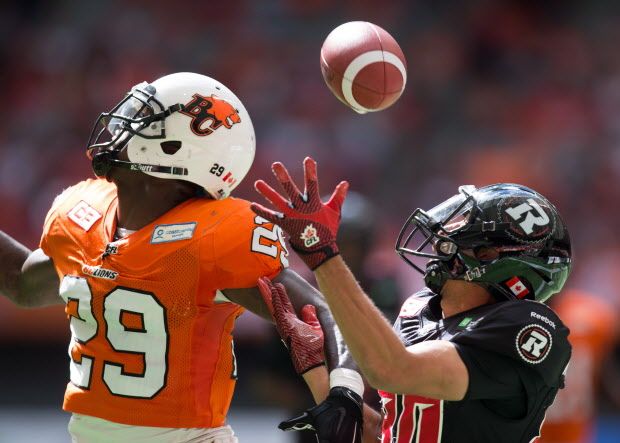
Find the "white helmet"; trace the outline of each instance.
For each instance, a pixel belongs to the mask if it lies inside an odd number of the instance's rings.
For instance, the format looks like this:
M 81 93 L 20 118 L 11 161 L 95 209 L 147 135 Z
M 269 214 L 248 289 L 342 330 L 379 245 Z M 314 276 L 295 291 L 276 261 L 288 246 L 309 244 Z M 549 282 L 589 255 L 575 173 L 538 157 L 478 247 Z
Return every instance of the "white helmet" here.
M 175 73 L 160 78 L 150 84 L 144 82 L 134 86 L 125 98 L 109 112 L 101 114 L 94 127 L 87 148 L 96 176 L 105 177 L 112 166 L 123 167 L 157 177 L 171 179 L 180 179 L 197 184 L 215 199 L 226 198 L 246 175 L 253 161 L 255 152 L 255 134 L 249 115 L 240 100 L 226 87 L 210 77 L 193 73 Z M 118 160 L 118 153 L 126 147 L 129 161 Z

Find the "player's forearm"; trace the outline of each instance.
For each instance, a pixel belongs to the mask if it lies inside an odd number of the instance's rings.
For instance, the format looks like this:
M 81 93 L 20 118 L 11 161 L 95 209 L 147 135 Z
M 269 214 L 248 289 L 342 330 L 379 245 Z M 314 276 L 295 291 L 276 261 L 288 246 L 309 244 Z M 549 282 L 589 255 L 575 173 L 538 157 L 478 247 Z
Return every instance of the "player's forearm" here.
M 19 296 L 20 306 L 25 307 L 41 307 L 66 303 L 59 295 L 59 289 L 60 281 L 52 260 L 39 248 L 30 254 L 22 266 L 19 284 Z
M 331 259 L 316 269 L 315 273 L 320 288 L 327 300 L 348 347 L 353 357 L 370 384 L 374 387 L 383 388 L 391 377 L 390 373 L 407 351 L 385 318 L 363 291 L 340 256 Z
M 15 303 L 20 305 L 20 279 L 22 266 L 28 257 L 31 251 L 23 245 L 0 230 L 0 293 Z
M 356 370 L 358 369 L 353 357 L 346 344 L 345 340 L 338 327 L 333 317 L 331 312 L 326 304 L 316 311 L 324 332 L 325 342 L 325 351 L 328 368 L 333 369 L 341 367 Z
M 314 401 L 318 404 L 326 398 L 329 392 L 329 375 L 325 366 L 322 365 L 305 372 L 302 376 L 312 394 Z
M 318 317 L 324 332 L 326 362 L 329 369 L 333 369 L 339 367 L 343 367 L 351 369 L 357 369 L 357 368 L 332 315 L 328 306 L 321 293 L 295 273 L 294 271 L 286 270 L 281 273 L 274 281 L 282 282 L 285 285 L 289 298 L 298 313 L 304 305 L 311 304 L 315 306 Z
M 32 251 L 11 237 L 0 231 L 0 293 L 20 307 L 34 308 L 64 303 L 58 292 L 59 288 L 59 281 L 52 260 L 39 249 Z

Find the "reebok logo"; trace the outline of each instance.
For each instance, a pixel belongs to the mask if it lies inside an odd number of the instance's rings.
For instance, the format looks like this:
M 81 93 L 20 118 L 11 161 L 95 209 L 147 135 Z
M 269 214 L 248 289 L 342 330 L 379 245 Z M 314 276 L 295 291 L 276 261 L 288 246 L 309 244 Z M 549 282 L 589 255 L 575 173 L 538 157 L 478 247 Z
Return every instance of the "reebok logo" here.
M 535 318 L 549 325 L 554 329 L 556 329 L 556 326 L 554 322 L 549 319 L 545 316 L 544 316 L 532 311 L 530 315 L 531 315 L 531 317 Z

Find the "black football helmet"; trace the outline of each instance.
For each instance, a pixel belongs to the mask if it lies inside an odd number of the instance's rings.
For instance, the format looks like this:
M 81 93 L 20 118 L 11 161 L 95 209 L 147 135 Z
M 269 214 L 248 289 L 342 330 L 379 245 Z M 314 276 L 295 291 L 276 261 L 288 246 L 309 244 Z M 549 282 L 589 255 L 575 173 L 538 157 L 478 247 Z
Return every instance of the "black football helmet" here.
M 544 196 L 522 185 L 502 183 L 483 187 L 478 189 L 473 186 L 460 186 L 458 194 L 429 210 L 416 209 L 408 219 L 401 230 L 396 245 L 397 253 L 409 264 L 424 275 L 425 282 L 432 291 L 439 293 L 448 279 L 459 279 L 477 283 L 484 286 L 498 299 L 530 299 L 543 302 L 563 288 L 571 269 L 571 249 L 569 233 L 557 209 Z M 477 253 L 482 248 L 493 248 L 497 253 L 490 259 L 479 259 Z M 415 257 L 428 259 L 425 267 L 416 261 Z

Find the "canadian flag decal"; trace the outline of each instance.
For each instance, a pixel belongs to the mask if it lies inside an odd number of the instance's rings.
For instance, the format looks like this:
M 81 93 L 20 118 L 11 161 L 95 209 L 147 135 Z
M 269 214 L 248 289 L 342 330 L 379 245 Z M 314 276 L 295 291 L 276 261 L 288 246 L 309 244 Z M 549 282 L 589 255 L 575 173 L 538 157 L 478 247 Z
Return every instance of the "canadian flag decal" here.
M 508 288 L 517 298 L 521 299 L 528 295 L 529 291 L 523 282 L 519 278 L 515 276 L 509 280 L 505 283 Z
M 234 178 L 231 172 L 229 172 L 221 179 L 226 183 L 227 183 L 229 187 L 235 184 L 237 180 Z

